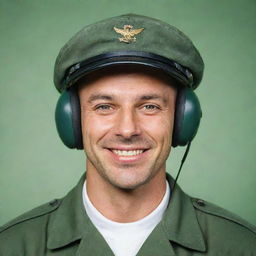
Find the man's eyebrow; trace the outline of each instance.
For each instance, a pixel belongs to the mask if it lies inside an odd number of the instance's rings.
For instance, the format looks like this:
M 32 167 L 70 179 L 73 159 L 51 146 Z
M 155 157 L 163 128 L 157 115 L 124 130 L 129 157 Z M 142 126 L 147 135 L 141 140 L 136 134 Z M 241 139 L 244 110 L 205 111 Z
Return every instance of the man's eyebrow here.
M 108 94 L 103 94 L 99 93 L 97 94 L 93 94 L 89 97 L 88 102 L 90 103 L 97 100 L 112 100 L 114 97 L 113 96 Z
M 140 96 L 136 97 L 136 100 L 156 100 L 154 99 L 159 100 L 163 102 L 165 104 L 167 103 L 167 99 L 165 97 L 158 94 L 145 94 L 143 95 L 138 95 Z M 94 101 L 99 100 L 112 100 L 117 97 L 113 96 L 115 95 L 110 94 L 96 93 L 97 94 L 93 94 L 89 97 L 88 102 L 91 103 Z
M 140 100 L 151 100 L 155 99 L 159 100 L 158 99 L 162 101 L 166 104 L 167 103 L 167 99 L 164 97 L 157 94 L 146 94 L 139 97 Z

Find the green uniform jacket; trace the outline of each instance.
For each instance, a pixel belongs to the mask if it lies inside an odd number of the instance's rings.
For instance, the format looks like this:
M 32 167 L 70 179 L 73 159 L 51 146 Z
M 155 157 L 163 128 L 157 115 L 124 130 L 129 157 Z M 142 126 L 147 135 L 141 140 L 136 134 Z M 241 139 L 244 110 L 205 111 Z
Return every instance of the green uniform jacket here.
M 232 256 L 256 255 L 256 228 L 228 212 L 214 205 L 202 200 L 192 198 L 187 195 L 177 186 L 167 210 L 163 219 L 155 228 L 143 245 L 137 255 L 140 256 L 176 256 L 200 255 L 223 256 L 227 255 Z M 0 229 L 0 256 L 74 256 L 95 256 L 99 255 L 106 256 L 114 255 L 104 239 L 91 222 L 86 214 L 82 200 L 82 189 L 84 178 L 83 176 L 77 186 L 61 200 L 54 200 L 27 213 L 8 223 Z M 173 180 L 168 176 L 168 181 L 172 186 Z

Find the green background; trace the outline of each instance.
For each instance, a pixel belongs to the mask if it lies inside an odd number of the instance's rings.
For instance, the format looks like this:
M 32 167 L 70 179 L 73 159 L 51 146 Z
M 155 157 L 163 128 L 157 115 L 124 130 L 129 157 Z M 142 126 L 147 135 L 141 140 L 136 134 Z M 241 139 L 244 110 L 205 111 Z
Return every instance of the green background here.
M 54 198 L 62 197 L 78 180 L 85 168 L 84 155 L 82 151 L 70 150 L 63 146 L 57 135 L 53 115 L 58 94 L 53 85 L 52 78 L 54 62 L 60 48 L 73 34 L 87 24 L 109 17 L 131 12 L 150 16 L 161 19 L 181 29 L 192 39 L 204 58 L 206 66 L 205 73 L 201 86 L 197 90 L 203 110 L 203 117 L 198 134 L 194 141 L 180 177 L 179 183 L 187 193 L 213 202 L 236 213 L 256 225 L 256 180 L 255 163 L 256 129 L 255 112 L 256 108 L 255 65 L 256 54 L 255 50 L 256 0 L 225 1 L 195 0 L 88 0 L 81 1 L 59 0 L 31 1 L 19 0 L 0 0 L 0 111 L 1 115 L 0 128 L 0 225 L 19 214 Z M 175 176 L 185 148 L 173 149 L 168 162 L 168 171 Z

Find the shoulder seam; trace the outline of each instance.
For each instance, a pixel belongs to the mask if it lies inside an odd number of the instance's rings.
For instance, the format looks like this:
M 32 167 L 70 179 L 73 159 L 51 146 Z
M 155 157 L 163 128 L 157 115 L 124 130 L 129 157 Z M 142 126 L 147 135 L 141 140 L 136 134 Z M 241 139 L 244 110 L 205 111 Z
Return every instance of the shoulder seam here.
M 56 210 L 59 206 L 61 202 L 61 200 L 59 200 L 55 199 L 55 205 L 52 205 L 53 200 L 51 202 L 44 205 L 42 205 L 36 208 L 31 210 L 31 214 L 30 212 L 25 213 L 22 215 L 10 221 L 1 227 L 0 228 L 0 234 L 3 232 L 16 225 L 27 221 L 33 219 L 46 215 Z M 46 209 L 40 213 L 34 213 L 33 215 L 33 211 L 39 208 L 48 205 L 52 207 L 47 209 Z
M 236 215 L 230 212 L 230 214 L 231 215 L 227 216 L 224 214 L 222 214 L 215 210 L 215 211 L 208 210 L 205 208 L 204 207 L 206 206 L 200 206 L 197 204 L 197 200 L 203 201 L 207 203 L 206 201 L 199 199 L 192 198 L 192 202 L 195 208 L 204 213 L 218 217 L 223 218 L 234 223 L 239 225 L 245 228 L 256 235 L 256 227 L 247 221 Z M 214 207 L 216 207 L 222 209 L 222 208 L 218 206 L 211 203 L 208 204 L 210 204 Z M 228 214 L 228 211 L 224 209 L 222 210 L 225 210 Z

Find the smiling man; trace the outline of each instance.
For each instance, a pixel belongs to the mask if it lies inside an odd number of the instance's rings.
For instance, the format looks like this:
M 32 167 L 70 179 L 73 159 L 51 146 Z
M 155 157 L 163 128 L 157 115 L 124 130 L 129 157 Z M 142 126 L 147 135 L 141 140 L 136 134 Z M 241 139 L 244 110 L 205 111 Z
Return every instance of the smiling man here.
M 122 66 L 104 70 L 101 74 L 95 72 L 92 76 L 88 76 L 85 82 L 81 83 L 79 90 L 81 107 L 83 143 L 87 157 L 87 191 L 90 199 L 95 207 L 106 217 L 114 221 L 123 222 L 136 221 L 146 216 L 156 208 L 161 201 L 166 190 L 166 178 L 165 163 L 170 151 L 175 109 L 176 89 L 172 86 L 168 77 L 159 71 L 143 67 L 133 66 Z
M 55 112 L 57 129 L 64 144 L 70 148 L 84 149 L 86 157 L 86 171 L 75 188 L 61 199 L 54 200 L 27 213 L 8 223 L 0 229 L 0 255 L 7 256 L 51 256 L 55 255 L 68 256 L 74 255 L 89 256 L 95 255 L 110 256 L 148 256 L 159 255 L 163 256 L 214 255 L 256 255 L 256 228 L 236 216 L 210 203 L 189 196 L 183 192 L 170 175 L 166 174 L 166 162 L 172 147 L 187 145 L 186 156 L 190 144 L 196 134 L 201 116 L 200 104 L 193 90 L 201 83 L 204 66 L 203 61 L 198 51 L 188 37 L 176 28 L 158 20 L 138 15 L 129 14 L 105 20 L 88 26 L 77 33 L 61 50 L 56 60 L 54 76 L 55 87 L 61 92 Z

